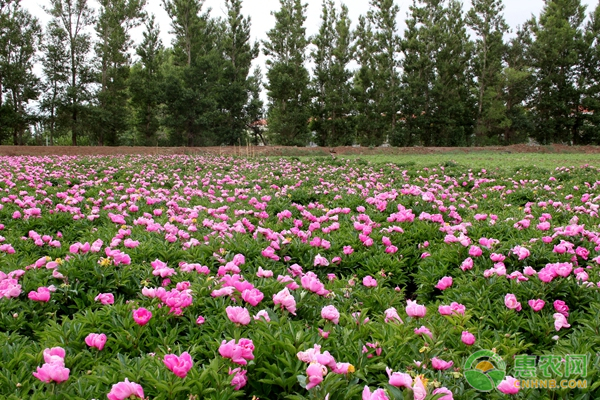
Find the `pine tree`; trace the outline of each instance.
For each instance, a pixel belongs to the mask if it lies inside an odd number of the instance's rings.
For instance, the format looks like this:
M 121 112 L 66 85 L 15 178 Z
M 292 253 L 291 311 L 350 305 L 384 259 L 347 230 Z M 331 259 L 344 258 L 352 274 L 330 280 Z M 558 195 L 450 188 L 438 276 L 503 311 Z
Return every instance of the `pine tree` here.
M 403 67 L 403 96 L 402 113 L 405 120 L 403 127 L 403 137 L 408 145 L 418 142 L 426 146 L 453 146 L 470 144 L 474 117 L 474 100 L 471 94 L 473 83 L 469 68 L 472 47 L 468 37 L 460 3 L 454 0 L 449 0 L 447 5 L 442 0 L 413 0 L 402 49 L 404 54 Z
M 86 0 L 50 0 L 51 7 L 46 11 L 51 15 L 54 26 L 64 31 L 65 41 L 63 45 L 68 51 L 68 66 L 70 74 L 65 90 L 65 101 L 64 105 L 69 111 L 71 120 L 70 124 L 72 145 L 76 147 L 78 138 L 83 129 L 82 122 L 82 114 L 90 97 L 89 86 L 93 79 L 92 68 L 89 58 L 89 52 L 91 48 L 91 41 L 88 29 L 93 21 L 93 11 Z
M 263 126 L 261 126 L 259 122 L 264 118 L 264 104 L 260 96 L 262 88 L 263 75 L 260 66 L 256 66 L 251 76 L 248 78 L 249 96 L 248 102 L 245 107 L 246 129 L 250 130 L 253 136 L 252 141 L 253 144 L 257 145 L 261 143 L 266 145 L 266 141 L 263 135 Z
M 129 51 L 133 43 L 130 37 L 130 30 L 138 26 L 143 15 L 142 10 L 145 4 L 145 0 L 100 0 L 99 16 L 96 25 L 96 32 L 99 39 L 95 47 L 96 57 L 99 72 L 97 80 L 101 87 L 97 95 L 97 105 L 94 109 L 94 124 L 98 145 L 117 145 L 120 135 L 129 128 L 127 81 L 131 63 Z
M 134 112 L 134 122 L 136 129 L 142 136 L 142 143 L 147 146 L 154 146 L 158 145 L 157 133 L 160 127 L 159 112 L 161 103 L 163 78 L 161 68 L 163 62 L 163 46 L 159 36 L 160 32 L 156 24 L 154 14 L 146 22 L 142 41 L 136 50 L 140 61 L 133 65 L 129 79 L 129 88 L 131 95 L 131 102 Z
M 219 107 L 223 104 L 220 99 L 222 87 L 221 82 L 223 75 L 224 63 L 221 42 L 225 30 L 224 23 L 210 19 L 210 9 L 202 11 L 203 1 L 195 0 L 165 0 L 164 5 L 171 18 L 172 31 L 175 35 L 172 49 L 169 53 L 168 63 L 165 73 L 164 97 L 166 109 L 165 124 L 170 130 L 170 145 L 199 146 L 221 144 L 222 127 L 224 116 Z
M 269 40 L 264 42 L 264 54 L 269 58 L 266 63 L 268 68 L 267 75 L 267 85 L 269 104 L 268 118 L 269 132 L 274 138 L 277 143 L 285 145 L 306 145 L 309 140 L 308 122 L 310 115 L 310 105 L 309 74 L 305 66 L 306 56 L 305 52 L 308 44 L 304 27 L 306 8 L 306 4 L 301 4 L 301 0 L 280 0 L 280 10 L 273 13 L 277 25 L 267 33 Z
M 35 61 L 35 55 L 40 45 L 41 37 L 41 28 L 37 19 L 21 7 L 19 0 L 7 3 L 0 8 L 2 33 L 0 41 L 0 98 L 7 94 L 6 101 L 0 99 L 0 130 L 4 131 L 11 130 L 14 145 L 23 145 L 25 140 L 24 135 L 25 131 L 32 121 L 32 112 L 27 108 L 29 101 L 37 99 L 39 92 L 39 80 L 33 72 L 33 68 Z
M 582 56 L 585 46 L 583 38 L 583 24 L 585 17 L 585 7 L 580 0 L 548 0 L 538 18 L 531 21 L 531 28 L 535 39 L 531 47 L 531 53 L 536 81 L 535 97 L 533 102 L 535 122 L 535 136 L 542 143 L 564 142 L 576 144 L 581 144 L 581 129 L 583 122 L 581 110 L 583 92 L 579 86 L 583 67 Z
M 585 51 L 583 55 L 583 78 L 581 84 L 581 88 L 583 92 L 581 115 L 583 119 L 582 136 L 582 143 L 600 145 L 600 133 L 597 131 L 600 126 L 600 68 L 597 67 L 600 65 L 600 2 L 591 14 L 585 29 L 584 40 L 585 38 Z
M 388 125 L 382 133 L 381 139 L 387 141 L 397 135 L 396 128 L 400 105 L 400 79 L 399 74 L 400 62 L 397 56 L 399 54 L 401 41 L 397 32 L 396 19 L 399 9 L 393 0 L 370 0 L 371 8 L 368 13 L 368 18 L 374 30 L 373 57 L 375 64 L 374 84 L 377 95 L 376 99 L 377 111 L 388 121 Z M 379 140 L 372 144 L 381 144 Z
M 501 75 L 503 68 L 503 58 L 506 47 L 503 40 L 503 35 L 508 32 L 509 28 L 503 16 L 503 5 L 502 0 L 471 0 L 472 7 L 468 12 L 466 22 L 470 29 L 474 31 L 477 37 L 474 50 L 473 65 L 474 74 L 477 78 L 477 120 L 475 134 L 476 144 L 486 144 L 485 137 L 497 134 L 500 124 L 499 119 L 503 119 L 504 112 L 502 108 L 503 103 L 501 98 L 502 92 L 499 86 L 502 79 Z
M 66 39 L 66 32 L 55 24 L 56 20 L 48 24 L 46 31 L 42 48 L 43 52 L 42 60 L 43 72 L 43 91 L 40 108 L 46 115 L 45 121 L 46 129 L 49 135 L 49 144 L 53 145 L 59 128 L 61 117 L 59 111 L 64 108 L 67 84 L 69 79 L 69 72 L 68 68 L 69 60 L 69 55 L 67 50 L 64 46 Z
M 315 131 L 317 144 L 324 146 L 351 145 L 354 139 L 348 113 L 352 112 L 351 84 L 350 80 L 353 74 L 347 68 L 353 57 L 351 32 L 347 6 L 342 5 L 340 14 L 338 16 L 334 0 L 323 0 L 322 21 L 319 32 L 312 41 L 316 48 L 311 54 L 315 64 L 313 84 L 314 97 L 311 128 Z
M 379 88 L 377 78 L 377 66 L 375 57 L 376 49 L 374 34 L 371 24 L 364 16 L 360 16 L 357 27 L 354 33 L 356 40 L 354 47 L 355 58 L 359 66 L 354 75 L 352 91 L 355 111 L 354 122 L 356 129 L 356 140 L 357 144 L 368 146 L 380 144 L 384 141 L 383 133 L 386 128 L 386 122 L 384 117 L 379 110 Z
M 530 58 L 531 36 L 529 25 L 525 24 L 522 28 L 517 29 L 517 34 L 508 43 L 504 59 L 506 65 L 502 73 L 502 79 L 500 83 L 501 99 L 503 103 L 504 113 L 503 118 L 498 125 L 501 130 L 499 141 L 504 144 L 511 144 L 526 141 L 532 132 L 533 127 L 530 115 L 525 105 L 529 101 L 535 82 L 533 77 Z
M 220 97 L 221 109 L 226 113 L 221 129 L 222 133 L 220 136 L 225 143 L 234 145 L 240 143 L 246 128 L 245 108 L 250 95 L 252 83 L 249 79 L 249 75 L 252 62 L 258 55 L 259 51 L 258 43 L 251 44 L 250 29 L 251 25 L 250 19 L 241 15 L 242 0 L 226 0 L 227 16 L 225 23 L 225 29 L 221 44 L 224 58 L 224 72 L 220 84 Z

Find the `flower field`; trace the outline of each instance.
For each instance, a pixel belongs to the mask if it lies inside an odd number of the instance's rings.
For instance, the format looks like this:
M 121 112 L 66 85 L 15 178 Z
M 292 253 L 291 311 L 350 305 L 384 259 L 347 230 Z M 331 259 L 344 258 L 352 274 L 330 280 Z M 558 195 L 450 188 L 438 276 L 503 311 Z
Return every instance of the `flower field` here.
M 468 168 L 452 162 L 430 167 L 351 160 L 252 159 L 173 155 L 165 156 L 88 156 L 0 157 L 0 399 L 8 399 L 419 399 L 596 399 L 600 397 L 600 169 L 587 165 L 547 169 L 535 167 Z M 488 367 L 466 368 L 470 356 L 480 350 L 489 350 Z M 526 388 L 522 379 L 555 379 L 557 388 Z M 585 381 L 585 387 L 560 386 L 561 379 Z M 583 362 L 570 365 L 574 355 L 582 356 Z

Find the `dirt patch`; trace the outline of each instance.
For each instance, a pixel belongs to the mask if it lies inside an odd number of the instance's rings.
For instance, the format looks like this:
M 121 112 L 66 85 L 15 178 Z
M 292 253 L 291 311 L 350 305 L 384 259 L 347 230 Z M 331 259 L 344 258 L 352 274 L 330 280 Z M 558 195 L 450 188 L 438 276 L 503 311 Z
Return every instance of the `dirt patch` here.
M 29 155 L 33 156 L 56 155 L 128 155 L 132 154 L 149 155 L 190 154 L 252 157 L 257 156 L 327 156 L 331 154 L 338 155 L 391 155 L 414 154 L 473 153 L 487 152 L 508 153 L 572 153 L 595 154 L 600 153 L 600 146 L 569 146 L 556 144 L 548 146 L 532 146 L 522 145 L 479 147 L 377 147 L 373 148 L 365 147 L 296 147 L 274 146 L 261 146 L 239 147 L 235 146 L 221 147 L 108 147 L 74 146 L 0 146 L 0 156 L 20 156 Z

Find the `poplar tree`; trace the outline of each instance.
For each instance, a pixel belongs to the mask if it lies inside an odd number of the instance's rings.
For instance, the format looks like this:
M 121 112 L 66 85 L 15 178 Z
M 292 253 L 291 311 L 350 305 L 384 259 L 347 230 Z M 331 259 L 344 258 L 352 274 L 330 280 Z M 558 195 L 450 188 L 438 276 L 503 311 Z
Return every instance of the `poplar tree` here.
M 280 10 L 273 13 L 276 21 L 275 27 L 267 33 L 268 40 L 263 42 L 264 48 L 264 53 L 267 57 L 267 94 L 269 102 L 268 120 L 269 132 L 278 144 L 287 145 L 306 145 L 309 140 L 308 122 L 310 115 L 310 104 L 311 96 L 309 87 L 310 79 L 308 71 L 305 65 L 306 59 L 306 49 L 309 42 L 306 36 L 304 24 L 306 17 L 306 4 L 302 4 L 300 0 L 280 0 Z

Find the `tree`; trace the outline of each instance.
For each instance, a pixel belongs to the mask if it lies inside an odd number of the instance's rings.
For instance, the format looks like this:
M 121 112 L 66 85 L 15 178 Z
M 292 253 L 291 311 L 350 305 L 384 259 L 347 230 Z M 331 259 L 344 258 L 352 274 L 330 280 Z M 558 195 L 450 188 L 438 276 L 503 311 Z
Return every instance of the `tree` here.
M 253 143 L 257 145 L 260 143 L 267 144 L 263 135 L 263 127 L 261 123 L 264 116 L 264 105 L 262 100 L 260 97 L 263 78 L 260 66 L 256 66 L 252 74 L 248 79 L 250 95 L 245 108 L 246 124 L 246 129 L 250 129 L 254 136 Z
M 44 37 L 42 61 L 43 73 L 44 78 L 43 85 L 43 93 L 40 105 L 41 110 L 46 114 L 46 128 L 49 134 L 49 139 L 50 145 L 53 145 L 60 119 L 59 109 L 60 111 L 65 103 L 66 88 L 69 80 L 69 72 L 68 68 L 69 60 L 69 55 L 67 50 L 64 46 L 66 39 L 66 32 L 62 29 L 53 21 L 48 24 Z
M 400 102 L 399 92 L 400 88 L 400 80 L 399 73 L 400 63 L 397 57 L 400 50 L 400 38 L 397 32 L 396 18 L 400 8 L 392 0 L 370 0 L 371 8 L 368 13 L 368 18 L 374 29 L 374 35 L 373 60 L 375 64 L 375 70 L 374 81 L 377 94 L 376 102 L 378 111 L 389 123 L 388 127 L 383 133 L 383 139 L 387 141 L 396 135 L 396 127 Z
M 131 95 L 131 102 L 134 112 L 134 124 L 137 131 L 141 134 L 143 144 L 147 146 L 157 146 L 158 142 L 156 135 L 160 127 L 159 112 L 162 94 L 161 87 L 163 80 L 162 67 L 164 48 L 159 36 L 160 32 L 156 25 L 154 14 L 146 22 L 142 41 L 136 50 L 140 61 L 133 65 L 129 79 L 129 88 Z
M 498 127 L 498 116 L 503 114 L 501 96 L 502 92 L 498 85 L 502 80 L 501 75 L 503 68 L 503 58 L 505 51 L 503 36 L 509 29 L 503 15 L 504 6 L 501 0 L 471 0 L 472 6 L 467 15 L 466 22 L 470 29 L 474 31 L 477 36 L 474 49 L 473 66 L 474 74 L 477 78 L 477 120 L 475 132 L 476 142 L 480 144 L 486 144 L 484 137 L 496 134 Z
M 0 40 L 0 98 L 4 97 L 5 92 L 7 96 L 6 101 L 0 99 L 0 129 L 4 131 L 8 130 L 12 132 L 14 145 L 25 145 L 23 134 L 32 121 L 32 114 L 27 106 L 30 101 L 37 99 L 39 92 L 39 80 L 33 72 L 33 68 L 35 61 L 35 55 L 40 45 L 41 37 L 41 28 L 37 19 L 21 7 L 19 0 L 9 1 L 0 5 L 2 36 Z
M 354 52 L 356 60 L 359 66 L 354 75 L 352 92 L 355 107 L 354 116 L 356 131 L 356 140 L 358 144 L 369 146 L 379 144 L 383 142 L 383 133 L 386 127 L 385 120 L 382 116 L 379 110 L 379 87 L 377 84 L 377 67 L 374 55 L 376 51 L 375 48 L 374 32 L 370 23 L 364 16 L 360 16 L 354 36 L 356 40 L 354 47 Z
M 277 25 L 267 33 L 269 40 L 264 42 L 264 54 L 269 58 L 266 63 L 268 68 L 267 75 L 268 83 L 266 87 L 268 91 L 269 107 L 268 115 L 269 131 L 273 133 L 277 142 L 284 145 L 304 145 L 308 143 L 308 120 L 310 116 L 310 92 L 309 87 L 310 79 L 305 64 L 308 41 L 305 34 L 304 22 L 306 18 L 305 14 L 307 5 L 302 5 L 300 0 L 280 0 L 281 9 L 273 13 Z
M 99 16 L 96 25 L 96 32 L 99 39 L 95 47 L 96 57 L 99 72 L 97 81 L 100 85 L 100 89 L 97 95 L 97 105 L 94 109 L 94 123 L 97 141 L 99 145 L 116 145 L 120 134 L 127 130 L 129 126 L 127 82 L 131 62 L 129 53 L 132 43 L 129 32 L 133 28 L 138 26 L 143 15 L 142 10 L 146 0 L 100 0 Z
M 583 78 L 581 82 L 581 88 L 583 93 L 581 114 L 584 119 L 582 130 L 582 142 L 587 144 L 591 143 L 596 145 L 600 143 L 600 135 L 598 131 L 600 124 L 600 71 L 598 67 L 600 64 L 600 2 L 591 14 L 585 29 L 584 37 L 586 50 L 583 55 Z
M 220 108 L 221 83 L 224 67 L 221 42 L 225 29 L 224 24 L 209 17 L 210 9 L 202 13 L 203 1 L 193 0 L 173 0 L 163 2 L 171 18 L 172 33 L 176 34 L 173 43 L 173 49 L 169 52 L 165 72 L 164 96 L 165 106 L 165 124 L 170 130 L 170 141 L 172 145 L 198 146 L 220 144 L 224 114 Z
M 351 22 L 348 16 L 348 8 L 342 4 L 340 13 L 338 16 L 334 0 L 323 0 L 322 21 L 318 34 L 313 38 L 312 42 L 317 48 L 310 53 L 315 64 L 313 84 L 313 92 L 316 98 L 313 102 L 312 123 L 312 128 L 316 133 L 317 144 L 324 146 L 351 145 L 354 139 L 348 116 L 352 110 L 351 91 L 351 81 L 352 74 L 348 69 L 348 65 L 353 60 L 352 37 L 350 27 Z
M 504 58 L 505 66 L 502 72 L 498 90 L 502 104 L 503 112 L 497 120 L 496 124 L 500 130 L 498 140 L 504 144 L 510 144 L 526 141 L 533 129 L 530 114 L 525 106 L 530 98 L 535 83 L 532 73 L 530 56 L 531 34 L 528 24 L 517 30 L 517 34 L 508 42 Z
M 580 0 L 547 0 L 538 19 L 532 18 L 531 29 L 535 39 L 531 47 L 531 53 L 536 81 L 536 90 L 533 102 L 535 123 L 535 137 L 544 144 L 555 142 L 565 142 L 575 144 L 582 144 L 581 131 L 583 123 L 582 107 L 583 92 L 579 85 L 583 71 L 582 54 L 585 50 L 583 24 L 585 17 L 585 7 Z
M 226 115 L 223 122 L 221 138 L 227 144 L 237 144 L 241 139 L 246 128 L 247 120 L 245 114 L 245 109 L 254 83 L 249 79 L 249 75 L 252 62 L 259 54 L 259 48 L 258 43 L 251 44 L 250 29 L 251 25 L 248 17 L 244 18 L 241 12 L 242 0 L 226 0 L 227 14 L 224 34 L 222 38 L 222 46 L 224 62 L 224 72 L 220 84 L 220 98 L 221 108 Z
M 53 17 L 52 22 L 56 28 L 65 31 L 63 36 L 65 40 L 63 45 L 67 50 L 69 55 L 68 64 L 70 75 L 66 86 L 65 105 L 69 110 L 71 117 L 71 131 L 72 145 L 76 147 L 79 134 L 82 130 L 81 115 L 85 109 L 86 103 L 90 96 L 89 85 L 93 81 L 92 66 L 88 57 L 91 46 L 90 34 L 86 31 L 93 22 L 93 11 L 86 0 L 50 0 L 51 7 L 46 11 Z
M 473 129 L 474 111 L 474 102 L 471 93 L 473 86 L 472 77 L 468 69 L 472 50 L 462 12 L 461 4 L 455 0 L 448 0 L 447 5 L 441 0 L 414 0 L 410 12 L 402 48 L 404 54 L 403 67 L 403 95 L 402 112 L 404 119 L 402 136 L 407 144 L 411 144 L 418 140 L 425 146 L 462 146 L 469 145 Z

